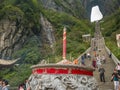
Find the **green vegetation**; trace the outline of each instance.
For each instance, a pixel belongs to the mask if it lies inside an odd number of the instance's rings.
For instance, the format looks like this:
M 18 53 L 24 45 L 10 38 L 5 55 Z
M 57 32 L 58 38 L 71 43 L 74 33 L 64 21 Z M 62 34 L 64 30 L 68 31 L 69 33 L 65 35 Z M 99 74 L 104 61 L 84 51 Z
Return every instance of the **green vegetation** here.
M 72 57 L 76 58 L 82 53 L 89 47 L 89 43 L 87 42 L 88 43 L 83 42 L 82 37 L 83 34 L 89 34 L 87 33 L 93 34 L 92 29 L 93 31 L 93 27 L 92 27 L 93 25 L 87 22 L 89 21 L 85 20 L 81 20 L 77 18 L 63 12 L 58 12 L 50 10 L 44 10 L 42 11 L 44 16 L 46 16 L 46 17 L 52 24 L 56 29 L 55 34 L 55 36 L 57 40 L 55 47 L 56 53 L 55 51 L 55 56 L 60 57 L 61 54 L 62 56 L 62 43 L 63 27 L 66 26 L 67 28 L 67 49 L 68 57 L 70 53 L 72 56 Z M 75 50 L 74 47 L 77 47 Z M 50 54 L 49 56 L 51 56 Z M 61 60 L 60 58 L 59 60 Z M 55 59 L 54 61 L 56 61 Z M 53 62 L 52 60 L 51 62 Z
M 10 19 L 8 20 L 19 22 L 18 26 L 22 25 L 27 33 L 28 29 L 30 33 L 31 31 L 32 33 L 31 37 L 28 37 L 28 39 L 21 49 L 13 53 L 12 57 L 16 58 L 18 57 L 22 57 L 22 61 L 21 61 L 19 66 L 14 66 L 13 68 L 7 69 L 2 69 L 0 72 L 0 77 L 2 77 L 8 80 L 11 86 L 17 86 L 22 82 L 23 82 L 25 78 L 30 76 L 31 72 L 30 66 L 38 63 L 43 59 L 44 59 L 48 62 L 53 63 L 55 63 L 61 60 L 62 60 L 62 43 L 63 27 L 66 26 L 67 30 L 67 59 L 70 60 L 76 59 L 82 53 L 90 46 L 90 42 L 84 42 L 82 39 L 82 35 L 85 34 L 91 34 L 93 37 L 94 29 L 94 25 L 92 24 L 87 20 L 81 18 L 79 17 L 83 17 L 85 11 L 82 7 L 83 6 L 76 5 L 79 6 L 74 8 L 77 11 L 72 10 L 72 9 L 67 7 L 65 3 L 67 3 L 68 6 L 70 4 L 66 1 L 63 3 L 60 2 L 60 0 L 55 0 L 55 2 L 58 6 L 62 6 L 65 10 L 60 12 L 50 9 L 45 9 L 47 8 L 43 7 L 39 0 L 2 0 L 0 4 L 0 20 L 5 19 Z M 105 19 L 104 23 L 102 23 L 102 27 L 104 27 L 103 34 L 105 37 L 106 43 L 107 45 L 112 51 L 120 60 L 120 54 L 117 47 L 115 40 L 115 35 L 120 32 L 120 10 L 111 16 Z M 37 33 L 41 31 L 41 26 L 40 19 L 41 15 L 45 18 L 51 23 L 55 30 L 55 34 L 56 42 L 54 46 L 55 53 L 51 53 L 51 49 L 48 45 L 44 44 L 42 50 L 40 49 L 41 42 L 39 42 L 38 37 L 34 37 L 33 34 L 37 36 Z M 81 13 L 77 12 L 78 11 L 79 11 L 77 7 L 81 7 Z M 71 13 L 72 14 L 65 13 L 64 11 Z M 41 52 L 44 49 L 44 53 L 41 53 Z
M 120 10 L 117 10 L 119 11 L 115 11 L 117 12 L 113 14 L 105 19 L 106 20 L 102 23 L 102 27 L 105 29 L 102 31 L 105 38 L 106 44 L 111 51 L 115 54 L 115 57 L 116 55 L 119 60 L 120 58 L 120 48 L 118 48 L 116 38 L 116 34 L 120 34 Z
M 0 10 L 0 19 L 6 18 L 6 17 L 11 20 L 16 20 L 17 18 L 18 17 L 22 18 L 24 14 L 22 11 L 22 9 L 21 11 L 18 7 L 10 5 L 8 5 L 6 6 Z
M 4 77 L 3 78 L 8 80 L 10 85 L 12 86 L 10 87 L 15 87 L 19 85 L 19 84 L 24 82 L 25 78 L 28 78 L 31 73 L 31 71 L 30 66 L 32 66 L 28 64 L 24 64 L 19 66 L 14 66 L 13 68 L 5 69 L 1 70 L 0 73 L 0 77 Z
M 37 0 L 5 0 L 1 2 L 0 7 L 0 20 L 4 19 L 8 19 L 11 21 L 13 21 L 18 22 L 18 26 L 24 26 L 25 30 L 28 31 L 28 30 L 31 32 L 40 32 L 41 28 L 40 21 L 41 14 L 42 15 L 54 26 L 55 31 L 56 43 L 54 46 L 55 52 L 51 54 L 51 50 L 48 45 L 45 44 L 43 48 L 44 48 L 44 53 L 41 53 L 41 50 L 39 46 L 42 44 L 38 41 L 39 38 L 33 36 L 29 38 L 21 49 L 13 53 L 12 57 L 17 58 L 17 57 L 21 57 L 22 61 L 21 61 L 19 66 L 14 66 L 13 68 L 7 69 L 2 69 L 0 73 L 0 77 L 2 77 L 8 80 L 11 86 L 19 86 L 17 85 L 24 81 L 25 78 L 30 76 L 31 72 L 30 66 L 38 63 L 43 59 L 44 59 L 51 63 L 55 63 L 61 60 L 62 60 L 62 41 L 63 27 L 66 26 L 67 28 L 67 59 L 71 60 L 75 59 L 89 47 L 89 42 L 83 42 L 82 37 L 83 34 L 89 34 L 87 33 L 93 34 L 92 29 L 93 31 L 93 27 L 90 27 L 94 25 L 92 25 L 86 20 L 79 19 L 73 16 L 72 15 L 76 13 L 69 9 L 70 8 L 65 7 L 66 10 L 65 11 L 69 10 L 72 12 L 71 16 L 70 14 L 63 12 L 59 12 L 49 9 L 49 10 L 44 8 Z M 33 33 L 36 34 L 38 33 Z

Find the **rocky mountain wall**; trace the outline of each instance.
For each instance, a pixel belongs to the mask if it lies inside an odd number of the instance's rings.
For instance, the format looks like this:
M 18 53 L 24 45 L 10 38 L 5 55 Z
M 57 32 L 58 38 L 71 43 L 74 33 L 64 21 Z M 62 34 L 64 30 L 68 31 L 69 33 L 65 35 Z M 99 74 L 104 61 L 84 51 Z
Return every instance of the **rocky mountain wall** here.
M 41 15 L 40 22 L 41 22 L 41 26 L 40 30 L 37 30 L 41 32 L 37 32 L 37 33 L 32 31 L 32 28 L 28 29 L 26 28 L 22 25 L 17 25 L 16 21 L 11 21 L 8 19 L 4 19 L 0 21 L 0 58 L 5 59 L 11 59 L 12 57 L 12 53 L 14 53 L 18 50 L 22 48 L 26 42 L 26 41 L 31 40 L 28 38 L 33 37 L 35 37 L 33 36 L 37 37 L 41 45 L 40 44 L 41 49 L 45 44 L 48 44 L 52 50 L 53 46 L 53 45 L 55 42 L 54 32 L 52 24 L 45 18 L 43 18 L 45 17 Z
M 8 19 L 4 20 L 6 19 L 4 19 L 0 21 L 0 58 L 9 59 L 11 58 L 13 52 L 20 49 L 24 43 L 27 38 L 27 34 L 30 32 L 25 31 L 23 27 L 21 25 L 20 27 L 16 26 L 16 22 L 15 21 L 11 21 Z

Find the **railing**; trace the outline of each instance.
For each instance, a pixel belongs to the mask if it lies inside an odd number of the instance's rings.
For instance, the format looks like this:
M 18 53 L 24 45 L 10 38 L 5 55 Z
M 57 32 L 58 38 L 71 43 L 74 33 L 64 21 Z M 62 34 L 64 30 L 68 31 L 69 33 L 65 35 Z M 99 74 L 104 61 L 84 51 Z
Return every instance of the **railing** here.
M 113 54 L 107 46 L 105 46 L 105 48 L 109 56 L 111 53 L 111 58 L 117 66 L 118 62 L 119 64 L 120 62 L 117 57 Z M 86 52 L 86 54 L 90 51 L 91 47 L 89 48 L 83 53 L 78 57 L 78 60 L 81 60 L 81 56 L 83 56 Z
M 111 58 L 117 66 L 118 62 L 119 64 L 120 62 L 117 57 L 113 54 L 107 46 L 105 46 L 105 48 L 109 56 L 111 53 Z M 104 38 L 103 37 L 104 42 L 105 42 Z M 104 45 L 105 45 L 106 44 L 104 44 Z
M 109 55 L 111 54 L 111 58 L 117 66 L 118 62 L 119 64 L 120 62 L 116 56 L 111 52 L 107 46 L 105 46 L 106 50 Z

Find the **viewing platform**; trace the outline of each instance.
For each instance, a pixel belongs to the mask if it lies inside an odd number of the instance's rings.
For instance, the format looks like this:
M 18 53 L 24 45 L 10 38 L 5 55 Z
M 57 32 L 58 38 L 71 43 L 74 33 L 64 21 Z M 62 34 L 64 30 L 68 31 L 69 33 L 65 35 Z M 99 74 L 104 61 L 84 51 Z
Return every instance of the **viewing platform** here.
M 39 65 L 35 65 L 31 67 L 32 69 L 32 74 L 29 79 L 29 84 L 31 88 L 31 90 L 97 90 L 97 82 L 95 78 L 93 76 L 94 69 L 89 67 L 83 67 L 79 65 L 75 65 L 69 64 L 65 65 L 59 64 L 37 64 Z

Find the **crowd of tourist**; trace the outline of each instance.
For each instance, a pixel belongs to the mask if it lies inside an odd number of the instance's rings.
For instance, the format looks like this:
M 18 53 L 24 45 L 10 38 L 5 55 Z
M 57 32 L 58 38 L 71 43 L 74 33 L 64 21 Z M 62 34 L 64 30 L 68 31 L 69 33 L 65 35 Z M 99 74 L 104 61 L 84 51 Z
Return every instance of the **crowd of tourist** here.
M 99 54 L 94 53 L 94 57 L 91 56 L 89 52 L 88 54 L 83 54 L 85 55 L 81 56 L 81 64 L 85 66 L 86 66 L 85 60 L 93 60 L 90 62 L 92 62 L 91 66 L 96 70 L 97 69 L 99 73 L 99 79 L 100 81 L 105 83 L 106 82 L 105 79 L 105 69 L 102 64 L 106 64 L 106 60 L 107 61 L 105 56 L 104 53 L 101 57 Z M 120 76 L 120 64 L 119 62 L 113 71 L 112 75 L 111 76 L 111 81 L 113 82 L 114 86 L 114 90 L 120 90 L 120 82 L 119 84 Z M 109 57 L 110 58 L 112 58 L 112 54 L 110 52 Z
M 4 79 L 1 79 L 0 77 L 0 90 L 9 90 L 10 87 L 8 81 Z M 17 90 L 31 90 L 28 84 L 28 79 L 26 78 L 24 82 L 19 85 Z M 10 88 L 10 90 L 11 90 L 11 89 Z

